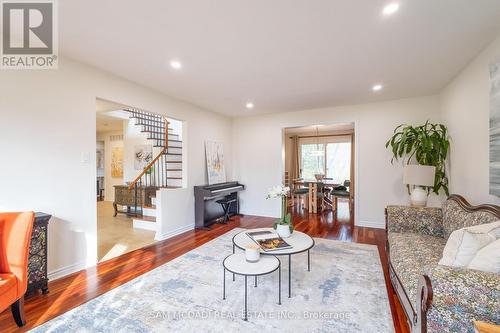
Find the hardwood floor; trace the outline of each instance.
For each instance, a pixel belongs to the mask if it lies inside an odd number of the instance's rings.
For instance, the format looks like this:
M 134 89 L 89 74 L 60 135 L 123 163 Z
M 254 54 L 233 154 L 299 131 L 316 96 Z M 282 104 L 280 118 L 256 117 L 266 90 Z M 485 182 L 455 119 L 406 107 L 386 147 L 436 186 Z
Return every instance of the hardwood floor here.
M 25 306 L 27 325 L 20 330 L 16 326 L 9 309 L 0 314 L 0 332 L 22 332 L 39 325 L 143 274 L 237 227 L 250 228 L 269 226 L 274 219 L 254 216 L 234 217 L 232 222 L 226 225 L 220 224 L 214 225 L 211 230 L 193 230 L 164 241 L 158 242 L 150 246 L 133 251 L 101 263 L 96 266 L 50 282 L 49 287 L 50 293 L 46 295 L 38 294 L 26 299 Z M 293 218 L 296 229 L 316 237 L 368 244 L 372 244 L 378 247 L 383 268 L 396 333 L 409 333 L 403 310 L 391 288 L 387 271 L 387 256 L 384 249 L 385 239 L 385 232 L 380 229 L 357 227 L 353 226 L 352 219 L 340 206 L 338 219 L 332 212 L 325 212 L 321 214 L 306 214 L 296 205 Z

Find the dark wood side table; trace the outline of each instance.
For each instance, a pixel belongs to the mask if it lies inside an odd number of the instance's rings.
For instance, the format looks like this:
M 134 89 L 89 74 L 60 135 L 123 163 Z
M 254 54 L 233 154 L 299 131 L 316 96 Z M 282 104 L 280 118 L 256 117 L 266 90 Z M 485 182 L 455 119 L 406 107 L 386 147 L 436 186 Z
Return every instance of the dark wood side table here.
M 42 293 L 45 294 L 49 293 L 48 287 L 47 264 L 47 255 L 48 225 L 51 215 L 39 212 L 36 212 L 33 228 L 29 254 L 28 267 L 28 285 L 26 295 L 34 293 L 37 289 L 41 289 Z
M 128 189 L 128 185 L 114 185 L 115 193 L 115 199 L 113 204 L 114 208 L 114 217 L 119 213 L 130 215 L 137 215 L 139 211 L 142 215 L 142 210 L 143 206 L 151 206 L 151 197 L 155 197 L 157 188 L 153 186 L 138 186 L 130 191 Z M 122 211 L 118 210 L 118 205 L 127 207 L 127 211 Z

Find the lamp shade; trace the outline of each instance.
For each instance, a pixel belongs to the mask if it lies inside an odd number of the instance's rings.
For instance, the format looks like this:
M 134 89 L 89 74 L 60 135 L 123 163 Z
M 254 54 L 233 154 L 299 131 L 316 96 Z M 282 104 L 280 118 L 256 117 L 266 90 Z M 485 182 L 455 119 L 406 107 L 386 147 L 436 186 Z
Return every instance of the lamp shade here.
M 433 186 L 435 178 L 435 166 L 413 165 L 407 165 L 404 167 L 404 171 L 403 180 L 404 184 L 422 186 Z

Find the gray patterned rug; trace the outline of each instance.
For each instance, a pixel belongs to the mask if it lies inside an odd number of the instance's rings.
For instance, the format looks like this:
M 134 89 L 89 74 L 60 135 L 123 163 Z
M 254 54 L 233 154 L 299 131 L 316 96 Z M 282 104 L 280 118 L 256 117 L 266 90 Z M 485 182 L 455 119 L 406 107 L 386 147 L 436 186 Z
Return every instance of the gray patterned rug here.
M 235 282 L 226 273 L 226 300 L 222 300 L 222 259 L 232 252 L 231 236 L 244 229 L 235 229 L 214 240 L 80 306 L 36 328 L 32 332 L 253 332 L 275 331 L 280 332 L 394 332 L 381 264 L 376 246 L 321 239 L 315 239 L 316 245 L 311 251 L 311 272 L 307 272 L 307 253 L 292 256 L 292 298 L 288 298 L 288 258 L 282 258 L 282 305 L 277 305 L 277 273 L 260 277 L 258 287 L 254 288 L 250 278 L 248 296 L 249 322 L 242 321 L 242 312 L 244 305 L 244 278 L 237 276 Z

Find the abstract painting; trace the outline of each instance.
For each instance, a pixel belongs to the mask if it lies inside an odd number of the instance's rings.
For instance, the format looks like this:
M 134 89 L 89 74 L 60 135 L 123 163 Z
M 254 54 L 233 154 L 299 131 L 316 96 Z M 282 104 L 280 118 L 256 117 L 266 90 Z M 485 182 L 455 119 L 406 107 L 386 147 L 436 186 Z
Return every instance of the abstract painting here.
M 122 178 L 123 176 L 123 147 L 113 147 L 112 150 L 111 170 L 111 174 L 113 178 Z
M 152 160 L 153 156 L 152 145 L 136 145 L 134 148 L 134 169 L 137 170 L 144 170 Z
M 498 64 L 491 65 L 490 70 L 491 81 L 490 100 L 490 144 L 489 148 L 490 154 L 489 172 L 490 186 L 490 194 L 500 196 L 500 63 Z
M 207 165 L 208 179 L 209 185 L 214 184 L 226 182 L 226 177 L 224 164 L 223 145 L 221 142 L 207 141 L 206 144 L 206 155 Z

